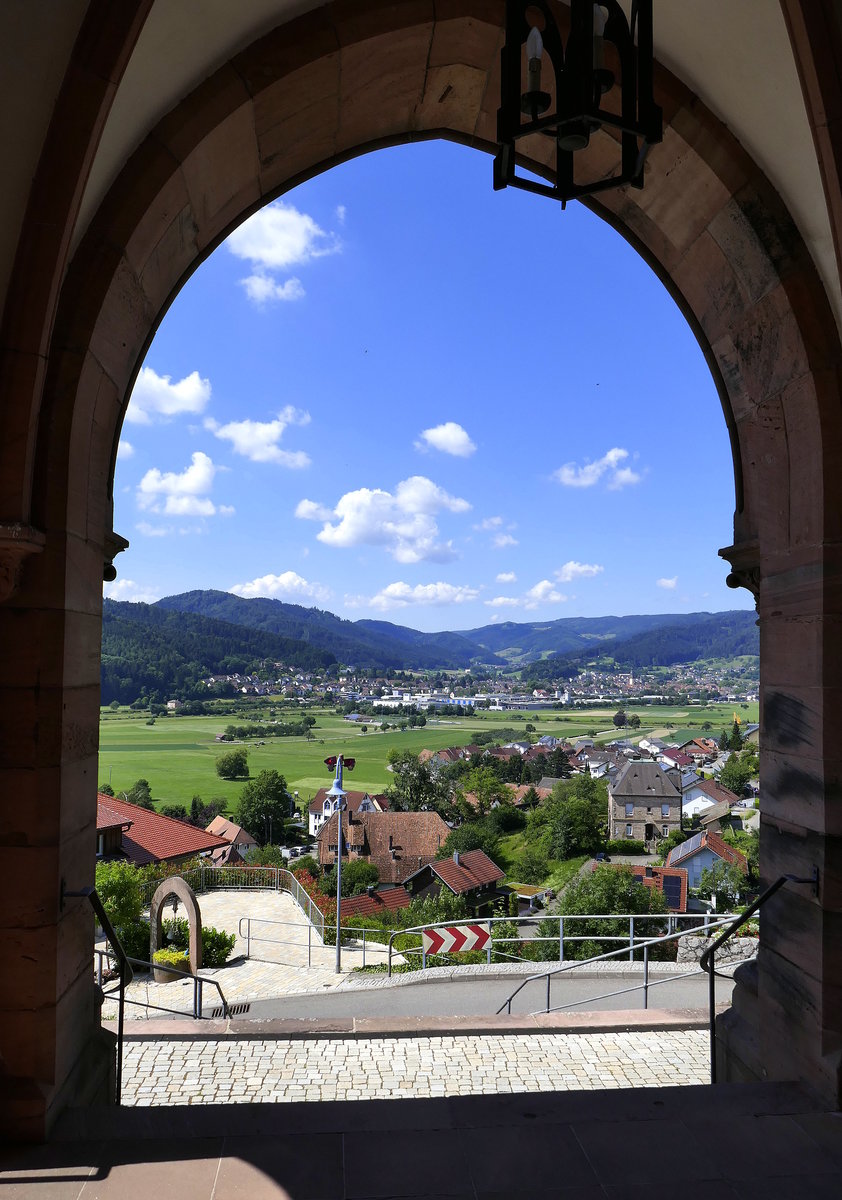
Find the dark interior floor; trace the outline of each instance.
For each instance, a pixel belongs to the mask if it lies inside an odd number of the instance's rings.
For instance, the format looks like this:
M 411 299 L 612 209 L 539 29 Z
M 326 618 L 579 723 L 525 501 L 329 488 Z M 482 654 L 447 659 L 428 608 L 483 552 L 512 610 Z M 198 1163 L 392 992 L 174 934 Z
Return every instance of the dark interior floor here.
M 455 1197 L 476 1200 L 587 1200 L 640 1197 L 649 1200 L 838 1200 L 842 1193 L 842 1114 L 826 1112 L 796 1085 L 731 1085 L 464 1097 L 452 1099 L 117 1109 L 71 1112 L 62 1119 L 49 1144 L 0 1150 L 2 1197 L 102 1200 L 161 1200 L 174 1195 L 186 1200 L 289 1198 L 293 1200 L 369 1200 L 392 1197 Z

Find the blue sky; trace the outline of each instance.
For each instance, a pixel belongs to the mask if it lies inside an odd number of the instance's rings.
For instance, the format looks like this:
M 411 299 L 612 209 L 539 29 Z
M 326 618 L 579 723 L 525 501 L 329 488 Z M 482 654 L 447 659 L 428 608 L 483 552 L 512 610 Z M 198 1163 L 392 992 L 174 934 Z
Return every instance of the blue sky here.
M 131 542 L 105 595 L 147 601 L 193 588 L 215 588 L 324 608 L 351 619 L 373 617 L 428 630 L 470 628 L 496 621 L 751 607 L 751 597 L 725 588 L 726 566 L 715 552 L 732 541 L 733 475 L 725 423 L 709 371 L 685 321 L 651 270 L 613 230 L 576 203 L 567 208 L 516 190 L 492 192 L 490 158 L 440 141 L 380 151 L 343 165 L 303 185 L 243 224 L 191 277 L 164 318 L 138 378 L 123 427 L 115 487 L 115 528 Z

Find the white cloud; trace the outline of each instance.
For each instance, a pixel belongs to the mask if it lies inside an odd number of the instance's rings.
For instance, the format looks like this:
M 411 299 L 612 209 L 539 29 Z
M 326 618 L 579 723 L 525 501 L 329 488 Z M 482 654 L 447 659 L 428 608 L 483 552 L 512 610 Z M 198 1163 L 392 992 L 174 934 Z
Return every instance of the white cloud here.
M 524 607 L 528 609 L 535 609 L 539 604 L 552 603 L 559 603 L 567 600 L 567 596 L 556 589 L 555 585 L 548 580 L 542 580 L 526 592 L 524 599 Z
M 248 582 L 234 585 L 229 590 L 233 593 L 246 598 L 258 597 L 283 598 L 296 601 L 305 600 L 313 600 L 323 603 L 332 595 L 329 589 L 320 584 L 308 581 L 293 571 L 287 571 L 278 575 L 268 574 Z
M 466 586 L 458 586 L 442 582 L 411 586 L 404 582 L 398 581 L 388 585 L 368 601 L 370 607 L 383 611 L 411 606 L 428 605 L 438 606 L 460 604 L 476 600 L 479 590 Z
M 273 301 L 288 302 L 299 300 L 306 294 L 303 286 L 297 277 L 292 277 L 280 284 L 267 274 L 257 272 L 238 281 L 245 291 L 249 299 L 259 307 Z
M 500 515 L 483 519 L 480 523 L 474 525 L 473 528 L 478 531 L 491 531 L 500 528 L 503 523 L 503 519 Z
M 265 207 L 244 222 L 228 238 L 226 244 L 231 253 L 253 265 L 253 274 L 240 281 L 250 299 L 260 306 L 272 301 L 290 301 L 302 298 L 304 290 L 299 279 L 293 276 L 282 283 L 273 277 L 273 272 L 283 272 L 294 266 L 306 264 L 316 258 L 339 252 L 341 244 L 336 236 L 323 230 L 309 215 L 280 200 Z
M 144 536 L 151 537 L 163 537 L 168 536 L 171 531 L 168 527 L 154 526 L 147 522 L 144 521 L 136 523 L 135 529 Z
M 520 607 L 522 602 L 519 598 L 503 596 L 499 596 L 491 600 L 483 601 L 487 606 L 496 608 L 503 607 Z
M 206 419 L 205 428 L 214 433 L 217 438 L 230 442 L 234 452 L 256 462 L 272 463 L 294 469 L 310 466 L 310 457 L 304 451 L 289 451 L 281 448 L 278 444 L 289 425 L 303 426 L 309 423 L 310 417 L 308 413 L 287 405 L 272 422 L 259 422 L 248 420 L 233 422 L 220 426 L 213 418 Z
M 447 422 L 423 431 L 420 435 L 421 440 L 414 443 L 417 449 L 425 450 L 432 448 L 457 457 L 469 457 L 475 452 L 477 448 L 463 427 L 455 422 Z
M 517 577 L 514 572 L 502 572 L 497 574 L 496 581 L 502 583 L 511 583 L 516 582 Z
M 337 219 L 340 224 L 344 224 L 346 218 L 347 210 L 345 204 L 339 204 L 334 211 Z
M 295 516 L 301 519 L 314 520 L 325 522 L 329 521 L 334 514 L 330 508 L 313 501 L 306 499 L 302 499 L 295 508 Z
M 560 467 L 554 474 L 554 478 L 567 487 L 586 488 L 594 486 L 605 476 L 609 490 L 618 490 L 623 487 L 640 481 L 641 476 L 630 468 L 620 466 L 629 456 L 629 452 L 621 448 L 612 448 L 601 458 L 593 462 L 586 462 L 583 467 L 571 462 Z
M 675 590 L 678 582 L 678 576 L 670 578 L 661 578 L 656 581 L 656 585 L 661 588 L 667 590 Z
M 149 425 L 155 417 L 165 419 L 184 414 L 198 414 L 204 410 L 211 396 L 211 385 L 208 379 L 202 379 L 196 370 L 176 383 L 172 383 L 170 375 L 160 376 L 151 368 L 143 366 L 134 385 L 126 413 L 126 421 L 130 423 Z
M 519 545 L 519 541 L 509 534 L 496 534 L 492 540 L 492 546 L 498 549 L 502 549 Z
M 117 461 L 128 459 L 134 456 L 135 451 L 133 445 L 125 440 L 121 439 L 118 444 L 117 457 Z
M 413 476 L 399 483 L 393 494 L 382 489 L 361 488 L 343 495 L 330 513 L 315 501 L 301 500 L 296 509 L 296 517 L 324 521 L 323 527 L 316 537 L 326 545 L 345 547 L 365 545 L 382 546 L 396 561 L 407 563 L 426 561 L 448 561 L 456 556 L 451 542 L 440 542 L 436 515 L 444 510 L 457 514 L 470 510 L 470 505 L 466 500 L 452 496 L 424 476 Z
M 219 469 L 203 451 L 192 454 L 191 465 L 180 473 L 171 472 L 163 473 L 156 468 L 150 469 L 141 480 L 136 495 L 139 508 L 156 513 L 173 516 L 212 516 L 219 510 L 206 495 L 211 489 L 215 475 Z M 224 515 L 230 515 L 233 509 L 225 505 Z
M 108 599 L 138 603 L 153 603 L 159 599 L 162 593 L 143 586 L 130 579 L 121 579 L 103 585 L 103 595 Z
M 602 565 L 581 563 L 571 560 L 566 563 L 554 573 L 557 580 L 563 583 L 568 583 L 577 578 L 586 578 L 593 577 L 603 572 L 604 568 Z

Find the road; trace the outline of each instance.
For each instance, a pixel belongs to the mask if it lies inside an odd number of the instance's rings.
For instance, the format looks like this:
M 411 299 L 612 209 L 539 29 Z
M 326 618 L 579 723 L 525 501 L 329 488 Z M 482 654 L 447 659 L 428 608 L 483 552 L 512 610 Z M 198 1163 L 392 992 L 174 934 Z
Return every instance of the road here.
M 295 1017 L 475 1016 L 494 1014 L 518 985 L 518 978 L 509 977 L 502 979 L 447 980 L 353 991 L 341 990 L 251 1002 L 248 1019 Z M 567 973 L 551 982 L 551 1006 L 571 1004 L 578 1010 L 613 1010 L 643 1007 L 643 991 L 638 991 L 586 1004 L 593 995 L 615 991 L 642 981 L 626 974 L 579 977 Z M 649 1007 L 708 1010 L 708 982 L 705 976 L 650 987 Z M 543 1009 L 546 1003 L 546 982 L 528 984 L 512 1004 L 512 1013 L 523 1014 Z M 716 1003 L 727 1003 L 733 986 L 728 980 L 717 980 Z

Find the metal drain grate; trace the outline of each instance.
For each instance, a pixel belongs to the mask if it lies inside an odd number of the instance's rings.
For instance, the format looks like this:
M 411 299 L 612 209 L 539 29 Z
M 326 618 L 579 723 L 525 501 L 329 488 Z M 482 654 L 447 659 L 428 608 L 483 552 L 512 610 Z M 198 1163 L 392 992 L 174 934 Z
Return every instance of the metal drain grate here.
M 228 1006 L 228 1012 L 231 1017 L 247 1014 L 250 1010 L 250 1002 L 232 1004 Z M 211 1011 L 210 1016 L 211 1019 L 216 1019 L 224 1016 L 224 1010 L 222 1006 L 218 1006 Z

